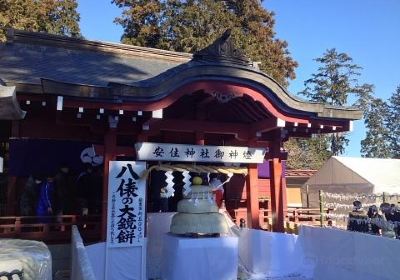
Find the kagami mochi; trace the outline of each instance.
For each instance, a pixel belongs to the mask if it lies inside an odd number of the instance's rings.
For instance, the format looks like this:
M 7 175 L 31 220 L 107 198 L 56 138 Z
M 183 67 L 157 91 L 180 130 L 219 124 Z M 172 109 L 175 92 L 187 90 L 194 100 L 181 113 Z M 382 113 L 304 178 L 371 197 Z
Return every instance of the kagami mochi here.
M 199 235 L 205 235 L 226 234 L 228 231 L 228 226 L 224 216 L 219 213 L 212 191 L 212 187 L 205 185 L 201 185 L 203 180 L 199 177 L 194 177 L 192 180 L 192 191 L 180 201 L 178 203 L 177 209 L 178 213 L 173 216 L 170 229 L 171 233 L 177 234 L 190 235 L 196 234 Z

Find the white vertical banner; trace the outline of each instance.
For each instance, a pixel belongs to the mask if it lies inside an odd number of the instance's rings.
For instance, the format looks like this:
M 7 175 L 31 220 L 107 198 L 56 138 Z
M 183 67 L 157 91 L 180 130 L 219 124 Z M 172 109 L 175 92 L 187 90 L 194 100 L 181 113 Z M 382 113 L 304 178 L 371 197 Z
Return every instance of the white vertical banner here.
M 107 237 L 107 247 L 118 247 L 141 246 L 143 242 L 145 227 L 146 180 L 139 178 L 146 168 L 145 162 L 121 161 L 110 161 L 109 168 L 108 208 Z
M 146 169 L 146 163 L 137 161 L 109 161 L 109 168 L 108 195 L 108 204 L 107 235 L 106 250 L 105 279 L 146 279 L 146 241 L 145 234 L 146 222 L 145 218 L 146 206 L 146 179 L 141 179 L 141 176 Z

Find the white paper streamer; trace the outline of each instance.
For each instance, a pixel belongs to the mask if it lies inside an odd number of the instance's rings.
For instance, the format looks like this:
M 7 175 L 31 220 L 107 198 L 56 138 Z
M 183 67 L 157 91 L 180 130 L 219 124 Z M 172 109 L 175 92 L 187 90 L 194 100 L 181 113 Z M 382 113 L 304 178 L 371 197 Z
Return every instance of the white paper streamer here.
M 188 196 L 192 189 L 191 190 L 190 178 L 189 171 L 184 171 L 182 172 L 183 178 L 183 184 L 184 182 L 183 189 L 183 194 L 184 196 Z
M 172 171 L 166 171 L 165 174 L 167 178 L 166 179 L 167 186 L 165 187 L 166 193 L 166 197 L 173 197 L 175 191 L 173 187 L 174 183 L 173 181 L 174 177 L 172 174 Z
M 324 203 L 324 207 L 327 208 L 335 210 L 352 210 L 354 206 L 351 204 L 343 204 L 335 202 L 326 202 L 328 203 Z M 376 205 L 376 203 L 363 203 L 362 206 L 363 208 L 367 208 L 373 205 Z
M 351 194 L 331 193 L 326 192 L 322 192 L 322 195 L 323 199 L 330 199 L 342 201 L 348 201 L 352 202 L 356 200 L 366 200 L 364 199 L 372 200 L 381 199 L 383 198 L 383 194 L 356 194 L 358 193 Z M 391 198 L 397 196 L 396 194 L 392 194 L 390 195 L 386 195 L 387 198 Z

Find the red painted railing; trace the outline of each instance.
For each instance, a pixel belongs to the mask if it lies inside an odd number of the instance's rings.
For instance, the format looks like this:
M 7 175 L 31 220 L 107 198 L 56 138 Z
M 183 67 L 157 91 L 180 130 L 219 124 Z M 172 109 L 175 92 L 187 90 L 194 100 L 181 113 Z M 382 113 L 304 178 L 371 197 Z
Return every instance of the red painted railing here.
M 288 208 L 284 210 L 285 214 L 285 222 L 293 222 L 297 224 L 320 225 L 320 218 L 321 216 L 319 208 L 302 208 Z M 260 208 L 259 218 L 260 220 L 260 227 L 269 231 L 272 223 L 272 209 L 266 209 Z M 234 213 L 233 217 L 237 225 L 239 225 L 242 218 L 247 220 L 247 208 L 239 208 L 234 210 Z M 329 209 L 324 209 L 324 213 L 329 213 Z
M 70 243 L 72 224 L 77 226 L 85 242 L 92 242 L 100 240 L 101 232 L 101 216 L 87 216 L 65 215 L 58 216 L 47 217 L 46 222 L 43 222 L 43 218 L 32 216 L 18 216 L 0 217 L 0 238 L 17 238 L 43 241 L 47 243 Z M 285 210 L 286 214 L 286 221 L 298 224 L 308 224 L 319 225 L 320 212 L 319 208 L 289 208 Z M 270 230 L 272 219 L 272 210 L 261 208 L 259 217 L 261 228 Z M 240 223 L 240 218 L 247 220 L 247 208 L 238 208 L 233 211 L 233 218 L 238 226 Z M 329 211 L 326 208 L 325 212 Z
M 69 243 L 71 236 L 72 225 L 77 225 L 85 242 L 91 242 L 100 240 L 101 216 L 86 216 L 64 215 L 62 216 L 54 216 L 43 218 L 44 217 L 28 216 L 18 216 L 0 217 L 0 238 L 16 238 L 36 240 L 40 240 L 49 243 Z

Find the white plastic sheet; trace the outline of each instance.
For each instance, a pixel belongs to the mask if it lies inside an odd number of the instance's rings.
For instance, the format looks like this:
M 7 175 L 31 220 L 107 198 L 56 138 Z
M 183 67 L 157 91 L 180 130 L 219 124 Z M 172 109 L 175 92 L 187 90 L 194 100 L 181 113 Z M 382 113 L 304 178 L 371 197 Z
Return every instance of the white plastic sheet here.
M 95 244 L 85 247 L 82 242 L 79 233 L 76 228 L 73 230 L 72 253 L 72 264 L 71 279 L 77 280 L 81 279 L 88 280 L 118 279 L 125 280 L 140 280 L 145 279 L 145 272 L 143 268 L 144 257 L 141 253 L 146 251 L 139 246 L 122 248 L 107 248 L 105 242 Z M 144 245 L 145 247 L 146 240 L 144 240 Z M 108 262 L 105 260 L 107 255 Z
M 37 280 L 35 279 L 48 280 L 52 280 L 52 268 L 51 255 L 46 245 L 42 242 L 28 240 L 10 239 L 0 239 L 0 275 L 9 273 L 13 271 L 15 276 L 11 279 Z M 18 278 L 16 274 L 22 271 L 22 278 Z
M 98 243 L 90 245 L 85 247 L 87 252 L 88 257 L 90 261 L 93 271 L 96 280 L 104 280 L 105 266 L 105 249 L 106 243 L 104 242 L 100 242 L 102 243 Z
M 163 257 L 161 273 L 161 278 L 167 280 L 203 280 L 207 279 L 230 280 L 237 280 L 238 256 L 238 238 L 234 237 L 202 238 L 193 238 L 177 237 L 166 233 L 163 248 Z
M 163 213 L 148 213 L 147 220 L 148 224 L 147 229 L 148 246 L 147 247 L 147 277 L 150 279 L 156 279 L 161 278 L 161 268 L 162 252 L 164 239 L 164 235 L 170 231 L 170 226 L 172 218 L 175 212 L 165 212 Z
M 142 264 L 143 260 L 142 252 L 142 248 L 138 246 L 123 248 L 107 248 L 105 242 L 94 244 L 86 247 L 87 252 L 96 280 L 112 279 L 131 280 L 137 280 L 146 279 Z M 108 251 L 108 263 L 106 263 L 106 248 Z M 143 243 L 147 243 L 145 239 Z
M 301 273 L 303 261 L 303 256 L 300 244 L 298 244 L 297 236 L 295 235 L 279 233 L 273 233 L 261 230 L 247 229 L 241 229 L 239 243 L 239 256 L 241 262 L 247 270 L 249 272 L 255 277 L 282 277 Z
M 305 256 L 309 260 L 315 263 L 314 275 L 314 279 L 333 280 L 337 279 L 350 280 L 358 279 L 369 280 L 389 280 L 398 279 L 400 272 L 400 260 L 397 253 L 400 252 L 400 242 L 397 240 L 360 233 L 328 228 L 306 227 L 304 226 L 300 228 L 299 240 L 303 247 Z
M 104 279 L 111 280 L 113 279 L 118 280 L 142 280 L 146 279 L 143 264 L 144 259 L 141 253 L 146 251 L 138 246 L 133 247 L 119 248 L 108 248 L 107 255 L 108 261 L 106 275 L 108 276 Z M 143 246 L 147 245 L 146 244 L 146 239 L 143 240 Z
M 82 239 L 76 226 L 74 225 L 72 229 L 71 242 L 71 279 L 78 280 L 94 280 L 96 279 L 89 259 L 84 245 Z

